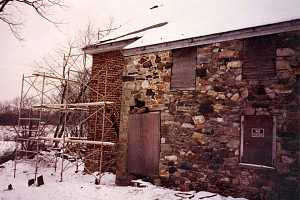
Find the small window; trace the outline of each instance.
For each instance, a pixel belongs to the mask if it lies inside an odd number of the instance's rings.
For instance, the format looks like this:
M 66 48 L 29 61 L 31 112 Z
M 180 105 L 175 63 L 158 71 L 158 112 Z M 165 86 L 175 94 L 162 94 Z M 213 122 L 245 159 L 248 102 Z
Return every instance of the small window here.
M 196 47 L 190 47 L 192 48 L 187 48 L 177 49 L 172 51 L 173 57 L 172 75 L 171 80 L 171 89 L 186 90 L 195 89 L 195 76 L 197 49 Z
M 241 144 L 240 161 L 242 165 L 256 166 L 267 167 L 274 167 L 275 153 L 276 143 L 275 145 L 276 126 L 276 122 L 274 117 L 270 116 L 242 116 L 241 125 L 242 123 L 241 134 Z
M 266 36 L 262 37 L 257 37 L 246 39 L 244 42 L 243 65 L 242 74 L 244 79 L 258 80 L 262 80 L 270 78 L 274 78 L 276 76 L 275 65 L 276 49 L 275 40 L 273 36 Z

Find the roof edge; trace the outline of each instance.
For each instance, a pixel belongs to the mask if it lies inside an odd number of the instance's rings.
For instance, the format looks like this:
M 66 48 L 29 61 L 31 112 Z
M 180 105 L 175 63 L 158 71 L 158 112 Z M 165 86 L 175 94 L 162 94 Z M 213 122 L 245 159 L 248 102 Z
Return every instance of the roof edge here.
M 121 50 L 126 46 L 140 38 L 141 37 L 134 37 L 136 38 L 132 38 L 124 40 L 108 43 L 103 44 L 99 43 L 97 44 L 89 45 L 83 48 L 82 49 L 84 53 L 92 55 L 95 54 L 107 52 L 119 50 Z
M 144 28 L 138 29 L 138 30 L 127 33 L 113 38 L 105 40 L 101 40 L 99 44 L 108 42 L 112 41 L 113 43 L 113 40 L 119 39 L 123 37 L 139 33 L 144 32 L 148 30 L 160 27 L 165 25 L 169 23 L 167 22 L 163 22 L 161 23 L 155 24 Z
M 126 46 L 140 38 L 142 36 L 138 37 L 139 36 L 128 38 L 130 39 L 123 39 L 118 41 L 114 41 L 114 40 L 131 35 L 147 31 L 147 30 L 160 27 L 165 25 L 169 22 L 163 22 L 161 23 L 155 24 L 151 26 L 137 30 L 138 31 L 133 31 L 129 33 L 110 39 L 101 41 L 98 43 L 86 46 L 87 47 L 82 48 L 83 51 L 88 54 L 93 54 L 100 53 L 117 50 L 121 50 L 122 49 Z
M 254 27 L 242 29 L 226 32 L 209 35 L 190 38 L 181 40 L 173 41 L 162 43 L 134 48 L 130 49 L 123 49 L 122 52 L 124 56 L 128 56 L 140 54 L 149 53 L 160 51 L 175 49 L 194 46 L 204 45 L 218 42 L 222 42 L 232 40 L 248 38 L 258 36 L 268 35 L 273 34 L 300 30 L 300 19 L 293 20 L 272 24 Z

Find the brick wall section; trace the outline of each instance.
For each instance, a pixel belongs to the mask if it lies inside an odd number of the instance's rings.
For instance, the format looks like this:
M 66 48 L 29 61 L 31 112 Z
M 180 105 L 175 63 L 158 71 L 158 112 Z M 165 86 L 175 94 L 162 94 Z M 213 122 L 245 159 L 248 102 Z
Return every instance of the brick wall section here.
M 159 178 L 152 177 L 155 184 L 161 185 L 180 190 L 204 190 L 239 197 L 246 197 L 250 199 L 297 199 L 299 194 L 300 168 L 299 153 L 300 123 L 300 31 L 276 35 L 276 50 L 275 55 L 276 75 L 273 79 L 269 78 L 262 82 L 251 80 L 243 80 L 242 76 L 244 40 L 240 40 L 218 43 L 198 47 L 197 54 L 197 66 L 196 89 L 192 91 L 171 91 L 170 86 L 172 59 L 172 51 L 167 51 L 127 57 L 126 61 L 127 65 L 123 75 L 130 75 L 134 79 L 128 79 L 123 85 L 120 132 L 119 141 L 120 156 L 117 166 L 117 180 L 120 185 L 130 179 L 126 169 L 127 163 L 128 117 L 130 113 L 142 111 L 135 107 L 135 99 L 145 102 L 145 106 L 151 111 L 161 111 L 161 140 L 160 171 Z M 241 120 L 241 115 L 271 115 L 277 117 L 276 154 L 275 170 L 242 167 L 239 165 Z M 258 94 L 258 90 L 263 90 L 265 94 Z
M 120 119 L 119 118 L 120 114 L 122 87 L 122 81 L 121 77 L 122 73 L 125 63 L 123 55 L 118 51 L 109 52 L 93 55 L 92 75 L 91 80 L 90 87 L 94 89 L 90 91 L 90 98 L 91 102 L 104 101 L 111 101 L 115 103 L 112 105 L 107 105 L 105 111 L 105 116 L 107 117 L 104 121 L 104 136 L 103 141 L 112 142 L 117 143 L 118 139 L 118 132 Z M 88 122 L 89 126 L 88 131 L 88 140 L 101 140 L 102 134 L 102 122 L 103 110 L 101 110 L 97 112 L 97 114 L 90 118 Z M 105 162 L 103 164 L 105 169 L 114 171 L 115 165 L 115 159 L 116 149 L 109 147 L 104 147 L 105 151 L 104 158 Z M 86 160 L 86 168 L 92 171 L 98 170 L 99 162 L 99 155 L 98 153 L 93 156 L 88 157 L 89 160 Z M 106 98 L 104 98 L 105 92 L 105 85 L 106 69 L 107 71 Z M 99 109 L 100 107 L 94 107 L 90 109 L 90 114 L 94 112 L 96 108 Z M 94 146 L 90 145 L 90 149 L 94 149 Z M 98 90 L 98 94 L 94 92 Z M 95 121 L 97 118 L 97 122 Z

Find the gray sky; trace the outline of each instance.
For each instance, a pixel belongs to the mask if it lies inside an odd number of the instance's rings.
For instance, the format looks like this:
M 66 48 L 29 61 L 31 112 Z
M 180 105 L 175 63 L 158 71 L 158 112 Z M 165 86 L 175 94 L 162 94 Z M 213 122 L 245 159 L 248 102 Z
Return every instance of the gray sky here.
M 17 96 L 19 97 L 22 73 L 29 74 L 33 68 L 35 60 L 38 60 L 53 52 L 78 32 L 79 29 L 85 28 L 90 21 L 96 26 L 102 27 L 108 24 L 111 17 L 115 24 L 121 24 L 124 20 L 133 18 L 135 15 L 140 14 L 145 10 L 163 1 L 155 0 L 66 0 L 65 3 L 69 7 L 63 10 L 59 10 L 54 17 L 62 20 L 67 23 L 59 26 L 59 30 L 51 24 L 43 20 L 30 10 L 22 10 L 24 21 L 24 26 L 22 30 L 22 34 L 25 40 L 22 42 L 17 41 L 12 35 L 7 25 L 0 22 L 0 101 L 9 100 Z

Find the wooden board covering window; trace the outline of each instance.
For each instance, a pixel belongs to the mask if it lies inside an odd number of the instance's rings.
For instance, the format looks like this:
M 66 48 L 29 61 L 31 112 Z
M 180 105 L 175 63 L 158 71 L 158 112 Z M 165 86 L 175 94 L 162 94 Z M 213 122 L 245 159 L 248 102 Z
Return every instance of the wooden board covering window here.
M 271 116 L 243 116 L 242 119 L 242 123 L 241 146 L 241 163 L 244 163 L 258 165 L 269 166 L 269 167 L 273 166 L 273 161 L 275 158 L 274 150 L 275 152 L 275 132 L 274 134 L 275 129 L 274 118 Z
M 262 80 L 270 78 L 274 78 L 276 74 L 275 67 L 276 47 L 275 42 L 275 38 L 272 36 L 265 36 L 261 37 L 257 37 L 245 39 L 244 44 L 243 63 L 243 67 L 242 71 L 243 79 L 247 79 Z
M 152 112 L 150 113 L 138 114 L 134 114 L 129 116 L 128 136 L 128 172 L 132 174 L 138 175 L 149 176 L 157 175 L 159 168 L 160 140 L 160 112 Z
M 197 49 L 196 47 L 189 47 L 191 48 L 187 48 L 177 49 L 172 51 L 173 59 L 172 73 L 171 80 L 171 89 L 194 89 L 195 87 L 195 76 Z

